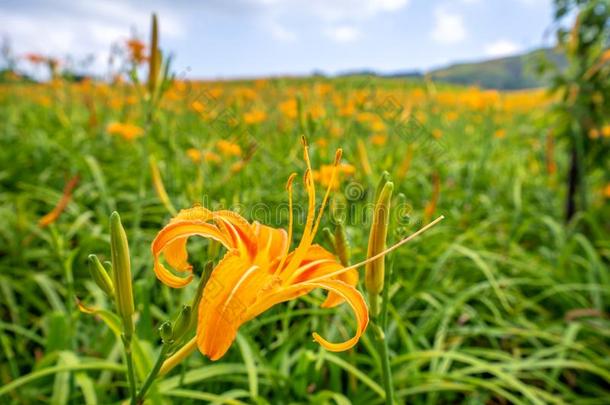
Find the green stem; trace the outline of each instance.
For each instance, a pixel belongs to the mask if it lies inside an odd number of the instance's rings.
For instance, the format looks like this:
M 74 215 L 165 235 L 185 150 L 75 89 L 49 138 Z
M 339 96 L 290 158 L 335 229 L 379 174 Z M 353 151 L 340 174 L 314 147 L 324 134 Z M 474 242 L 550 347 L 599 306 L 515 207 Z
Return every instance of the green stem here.
M 376 348 L 380 356 L 382 369 L 382 380 L 385 392 L 385 401 L 386 405 L 394 405 L 393 392 L 393 382 L 388 351 L 388 347 L 384 332 L 377 323 L 373 323 L 372 325 L 375 335 Z
M 124 335 L 121 336 L 123 341 L 126 361 L 126 372 L 129 385 L 130 395 L 131 400 L 130 403 L 132 405 L 136 405 L 136 387 L 135 370 L 133 360 L 132 350 L 131 345 L 131 338 L 128 338 Z
M 392 373 L 390 365 L 389 352 L 387 341 L 385 336 L 385 332 L 387 328 L 388 309 L 389 297 L 389 289 L 391 285 L 393 265 L 393 260 L 390 259 L 385 273 L 384 288 L 382 292 L 382 301 L 379 315 L 374 316 L 372 325 L 375 335 L 376 348 L 379 354 L 381 360 L 382 376 L 383 384 L 386 395 L 386 405 L 394 405 L 394 400 L 393 393 L 394 393 Z
M 144 399 L 146 393 L 158 375 L 162 365 L 167 356 L 167 354 L 170 348 L 170 345 L 164 343 L 153 367 L 146 378 L 139 392 L 136 397 L 136 402 L 139 403 Z

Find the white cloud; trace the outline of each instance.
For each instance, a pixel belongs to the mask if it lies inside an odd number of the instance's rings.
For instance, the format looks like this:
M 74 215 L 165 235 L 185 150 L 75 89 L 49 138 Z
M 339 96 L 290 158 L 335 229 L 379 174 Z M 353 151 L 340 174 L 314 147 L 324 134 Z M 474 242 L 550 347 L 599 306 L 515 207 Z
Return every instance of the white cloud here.
M 510 55 L 517 53 L 522 49 L 519 45 L 512 41 L 504 39 L 500 39 L 485 46 L 484 50 L 487 56 L 498 57 Z
M 279 41 L 284 42 L 292 42 L 296 40 L 296 34 L 290 31 L 280 24 L 274 21 L 266 23 L 266 26 L 273 38 Z
M 148 40 L 150 17 L 149 10 L 139 8 L 127 2 L 92 0 L 85 2 L 61 2 L 47 6 L 42 5 L 37 8 L 0 8 L 0 35 L 7 35 L 10 39 L 14 50 L 20 54 L 33 52 L 60 58 L 70 55 L 78 60 L 90 54 L 96 58 L 92 67 L 98 72 L 104 71 L 109 53 L 110 46 L 113 42 L 122 41 L 131 36 L 130 29 L 134 29 L 144 41 Z M 157 8 L 160 17 L 161 38 L 182 38 L 185 33 L 184 24 L 181 17 L 171 10 Z
M 289 12 L 312 15 L 327 22 L 337 22 L 349 20 L 360 20 L 370 18 L 381 13 L 396 11 L 408 5 L 411 0 L 242 0 L 245 5 L 255 6 L 261 11 L 278 14 Z
M 461 15 L 450 12 L 443 8 L 436 8 L 434 15 L 435 18 L 434 23 L 434 27 L 431 34 L 433 40 L 439 43 L 446 44 L 455 44 L 461 42 L 466 38 L 467 34 L 463 19 Z
M 337 26 L 327 30 L 326 33 L 327 36 L 334 41 L 343 43 L 350 42 L 357 40 L 361 35 L 359 31 L 354 27 L 346 25 Z

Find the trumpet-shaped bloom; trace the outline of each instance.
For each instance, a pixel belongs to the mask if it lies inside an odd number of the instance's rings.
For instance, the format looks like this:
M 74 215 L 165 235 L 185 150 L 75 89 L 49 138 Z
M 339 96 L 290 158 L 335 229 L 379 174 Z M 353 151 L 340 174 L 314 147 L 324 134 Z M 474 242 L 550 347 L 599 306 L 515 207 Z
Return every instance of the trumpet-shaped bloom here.
M 273 228 L 256 222 L 250 223 L 238 214 L 230 211 L 213 211 L 200 207 L 183 210 L 162 229 L 153 242 L 154 270 L 158 279 L 172 288 L 185 287 L 192 280 L 192 267 L 188 262 L 186 245 L 189 237 L 197 236 L 217 241 L 227 249 L 226 254 L 214 269 L 204 291 L 198 311 L 198 322 L 196 337 L 199 350 L 213 360 L 221 358 L 231 345 L 241 325 L 277 304 L 297 298 L 319 288 L 328 291 L 328 296 L 322 306 L 328 308 L 347 302 L 353 309 L 357 325 L 355 335 L 344 342 L 332 343 L 313 332 L 313 339 L 327 349 L 333 351 L 347 350 L 355 345 L 366 328 L 369 320 L 368 309 L 364 298 L 355 287 L 359 277 L 355 266 L 344 267 L 333 254 L 313 242 L 333 181 L 326 190 L 319 213 L 315 213 L 316 191 L 307 146 L 304 151 L 307 169 L 303 178 L 308 195 L 308 213 L 302 238 L 294 250 L 290 249 L 293 225 L 292 210 L 292 183 L 296 174 L 291 175 L 287 185 L 290 208 L 289 231 Z M 332 178 L 336 175 L 341 155 L 340 149 L 336 155 Z M 161 259 L 174 271 L 165 266 Z

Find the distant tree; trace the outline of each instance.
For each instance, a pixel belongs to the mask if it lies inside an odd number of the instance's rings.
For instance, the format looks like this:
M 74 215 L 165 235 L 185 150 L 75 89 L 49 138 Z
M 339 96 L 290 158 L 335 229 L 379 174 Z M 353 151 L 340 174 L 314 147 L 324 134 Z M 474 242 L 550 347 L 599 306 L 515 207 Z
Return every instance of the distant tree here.
M 594 169 L 604 169 L 607 181 L 609 174 L 610 136 L 605 136 L 610 129 L 610 0 L 555 0 L 555 19 L 558 24 L 557 37 L 559 47 L 565 53 L 568 64 L 566 68 L 561 70 L 550 67 L 552 79 L 551 91 L 557 95 L 559 100 L 555 106 L 556 120 L 555 134 L 567 140 L 570 153 L 570 165 L 567 175 L 566 219 L 570 220 L 578 210 L 586 210 L 588 205 L 587 184 L 587 174 Z M 572 27 L 565 27 L 564 21 L 569 17 L 576 17 Z

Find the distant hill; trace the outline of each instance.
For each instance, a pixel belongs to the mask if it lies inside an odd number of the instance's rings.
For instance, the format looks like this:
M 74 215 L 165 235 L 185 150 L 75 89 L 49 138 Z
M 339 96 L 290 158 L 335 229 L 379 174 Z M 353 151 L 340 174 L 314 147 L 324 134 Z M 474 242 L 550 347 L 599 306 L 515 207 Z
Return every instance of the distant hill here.
M 346 72 L 340 76 L 363 75 L 372 75 L 385 77 L 406 78 L 423 78 L 425 74 L 433 80 L 465 85 L 476 85 L 483 88 L 510 90 L 542 87 L 549 84 L 549 78 L 537 73 L 536 66 L 541 59 L 545 59 L 551 63 L 555 64 L 562 68 L 567 65 L 564 55 L 552 49 L 545 48 L 532 51 L 524 54 L 474 62 L 453 64 L 447 67 L 435 69 L 425 73 L 418 71 L 410 71 L 382 74 L 368 70 Z
M 556 64 L 561 68 L 566 65 L 566 59 L 562 54 L 550 49 L 540 49 L 525 54 L 494 59 L 479 62 L 454 64 L 444 68 L 433 70 L 427 74 L 433 79 L 457 84 L 476 85 L 485 88 L 508 89 L 521 89 L 546 86 L 549 78 L 541 76 L 536 72 L 536 64 L 541 58 L 545 58 L 552 63 Z

